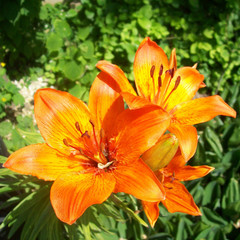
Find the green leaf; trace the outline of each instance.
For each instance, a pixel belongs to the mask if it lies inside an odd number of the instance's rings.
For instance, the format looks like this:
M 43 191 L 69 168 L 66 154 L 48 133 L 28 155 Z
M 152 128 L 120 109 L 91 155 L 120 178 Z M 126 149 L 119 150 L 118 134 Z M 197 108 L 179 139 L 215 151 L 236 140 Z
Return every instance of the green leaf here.
M 61 37 L 54 33 L 52 33 L 47 37 L 46 46 L 49 52 L 58 51 L 63 45 L 63 39 Z
M 73 81 L 80 78 L 82 75 L 84 71 L 84 67 L 83 66 L 78 64 L 74 61 L 70 61 L 70 62 L 65 63 L 62 70 L 64 74 L 68 79 Z
M 71 36 L 72 35 L 72 31 L 68 23 L 66 23 L 68 22 L 63 20 L 57 19 L 56 19 L 53 24 L 54 26 L 55 31 L 58 36 L 62 38 L 66 38 Z
M 148 30 L 151 28 L 152 24 L 151 20 L 145 17 L 142 17 L 137 19 L 138 23 L 143 29 Z
M 226 220 L 225 220 L 215 212 L 214 212 L 208 208 L 204 207 L 203 208 L 202 206 L 201 211 L 203 215 L 202 218 L 203 222 L 207 224 L 207 225 L 214 226 L 226 226 L 228 224 Z
M 88 40 L 89 41 L 86 41 L 79 45 L 79 47 L 81 51 L 81 55 L 87 59 L 91 59 L 94 55 L 94 46 L 93 42 Z
M 66 18 L 73 18 L 77 16 L 77 11 L 73 9 L 69 9 L 66 14 L 65 13 Z
M 87 38 L 91 32 L 93 27 L 91 26 L 85 26 L 87 27 L 78 28 L 77 37 L 78 39 L 83 40 L 87 39 Z

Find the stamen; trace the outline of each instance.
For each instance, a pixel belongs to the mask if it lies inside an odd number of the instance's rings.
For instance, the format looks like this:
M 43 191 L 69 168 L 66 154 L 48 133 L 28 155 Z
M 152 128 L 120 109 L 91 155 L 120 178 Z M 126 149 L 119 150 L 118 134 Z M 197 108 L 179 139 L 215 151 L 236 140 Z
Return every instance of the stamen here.
M 153 99 L 155 96 L 155 86 L 154 77 L 155 65 L 153 65 L 150 70 L 150 75 L 152 79 L 153 87 Z M 151 99 L 151 96 L 150 97 Z
M 65 144 L 68 148 L 69 145 L 67 139 L 63 139 L 64 146 Z
M 80 128 L 79 122 L 75 122 L 75 126 L 78 131 L 82 134 L 83 134 Z
M 176 80 L 175 85 L 172 91 L 176 90 L 179 84 L 180 84 L 181 78 L 179 75 Z
M 89 138 L 91 137 L 89 136 L 88 131 L 86 131 L 80 136 L 83 137 L 87 136 Z
M 159 76 L 161 76 L 163 72 L 163 65 L 161 64 L 159 72 Z
M 172 70 L 171 75 L 172 79 L 174 75 L 174 71 L 175 71 L 173 67 Z
M 154 64 L 151 68 L 150 73 L 151 78 L 153 78 L 154 73 L 155 69 L 155 65 Z
M 92 125 L 94 138 L 96 145 L 99 146 L 98 143 L 96 136 L 94 123 L 90 120 L 89 121 L 91 125 Z
M 176 90 L 180 83 L 181 79 L 181 78 L 182 77 L 178 76 L 175 82 L 175 84 L 173 88 L 164 101 L 164 103 L 166 103 L 168 99 L 173 92 L 174 91 Z

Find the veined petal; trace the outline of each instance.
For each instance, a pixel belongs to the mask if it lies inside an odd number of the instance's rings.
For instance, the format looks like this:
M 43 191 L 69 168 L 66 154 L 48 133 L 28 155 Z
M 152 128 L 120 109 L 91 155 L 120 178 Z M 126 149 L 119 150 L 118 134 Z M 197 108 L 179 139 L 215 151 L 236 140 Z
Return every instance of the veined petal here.
M 198 90 L 200 86 L 204 79 L 204 76 L 200 74 L 197 70 L 191 67 L 185 67 L 178 69 L 174 75 L 173 79 L 172 79 L 165 96 L 169 98 L 165 102 L 166 109 L 169 111 L 174 108 L 174 107 L 180 103 L 188 101 L 192 99 Z M 173 92 L 172 91 L 175 86 L 176 81 L 180 76 L 180 82 L 179 84 Z
M 117 156 L 119 160 L 128 162 L 133 161 L 139 158 L 142 153 L 143 153 L 155 144 L 157 141 L 164 133 L 170 124 L 169 115 L 160 108 L 160 107 L 152 105 L 140 109 L 132 110 L 127 109 L 122 113 L 116 121 L 117 125 L 114 126 L 115 131 L 117 131 L 116 145 L 117 151 Z
M 196 216 L 202 215 L 199 209 L 196 205 L 191 195 L 185 187 L 184 185 L 177 181 L 166 183 L 165 182 L 166 198 L 166 199 L 162 201 L 162 202 L 166 208 L 167 208 L 170 213 L 179 212 L 185 213 Z
M 94 204 L 99 204 L 105 201 L 110 195 L 114 189 L 115 185 L 115 180 L 112 174 L 103 172 L 98 174 L 96 173 L 86 173 L 82 174 L 77 172 L 72 172 L 63 175 L 56 179 L 52 186 L 50 194 L 51 203 L 58 218 L 62 221 L 69 224 L 73 224 L 84 212 L 88 207 Z
M 80 100 L 66 92 L 64 92 L 52 89 L 41 89 L 36 92 L 34 99 L 34 105 L 35 117 L 41 134 L 49 146 L 59 150 L 59 151 L 68 155 L 71 153 L 71 149 L 64 144 L 63 139 L 65 139 L 74 146 L 79 146 L 79 141 L 81 134 L 77 129 L 75 125 L 77 121 L 82 132 L 83 133 L 92 128 L 92 127 L 89 121 L 90 119 L 90 114 L 88 109 L 86 105 Z
M 135 109 L 150 105 L 152 105 L 152 103 L 147 100 L 147 99 L 140 96 L 136 96 L 130 93 L 126 92 L 122 92 L 121 94 L 130 109 Z
M 136 93 L 132 86 L 129 82 L 124 73 L 118 66 L 110 63 L 104 60 L 100 61 L 96 64 L 96 67 L 110 76 L 110 78 L 103 78 L 102 80 L 104 81 L 117 92 L 128 92 L 134 95 L 136 95 Z M 114 82 L 115 80 L 115 84 Z M 117 82 L 117 86 L 116 84 Z
M 158 208 L 159 202 L 150 202 L 142 201 L 141 204 L 142 202 L 143 209 L 145 213 L 152 228 L 153 228 L 159 216 L 159 206 Z
M 109 127 L 112 127 L 113 122 L 116 118 L 124 109 L 124 103 L 122 97 L 108 85 L 103 81 L 101 80 L 108 78 L 107 74 L 103 72 L 101 72 L 96 78 L 93 83 L 91 87 L 89 98 L 89 108 L 91 112 L 95 118 L 95 123 L 97 123 L 97 128 L 99 131 L 102 127 L 106 132 Z
M 116 186 L 114 192 L 122 192 L 130 194 L 139 199 L 145 201 L 153 202 L 160 201 L 165 198 L 165 191 L 161 183 L 160 183 L 155 175 L 147 165 L 140 159 L 133 163 L 124 165 L 120 163 L 116 164 L 116 168 L 113 173 L 116 179 Z
M 181 168 L 184 166 L 189 159 L 185 159 L 182 154 L 180 149 L 180 147 L 177 151 L 176 155 L 174 157 L 169 163 L 167 166 L 168 171 L 171 172 L 175 172 L 176 169 Z
M 174 171 L 175 175 L 175 178 L 179 181 L 187 181 L 197 179 L 203 177 L 209 173 L 214 170 L 214 168 L 209 166 L 204 165 L 202 166 L 184 166 L 180 168 L 176 168 Z
M 157 93 L 158 85 L 158 78 L 161 66 L 161 64 L 163 68 L 162 72 L 165 72 L 169 67 L 168 63 L 168 59 L 166 55 L 162 49 L 156 43 L 152 41 L 148 37 L 143 40 L 138 49 L 135 56 L 134 65 L 134 73 L 136 86 L 138 91 L 139 95 L 148 99 L 151 100 L 155 97 L 155 93 Z M 154 66 L 153 80 L 150 73 L 153 66 Z
M 198 139 L 197 132 L 196 128 L 192 126 L 189 126 L 177 124 L 171 124 L 169 128 L 167 129 L 171 132 L 175 134 L 178 139 L 180 148 L 185 161 L 188 161 L 195 153 L 197 146 Z
M 30 145 L 20 149 L 12 154 L 10 156 L 3 166 L 12 170 L 13 171 L 23 174 L 27 174 L 35 176 L 41 179 L 53 181 L 60 175 L 67 172 L 72 171 L 79 171 L 84 169 L 88 164 L 86 160 L 84 161 L 80 159 L 72 158 L 65 156 L 58 152 L 54 149 L 50 148 L 47 144 L 33 144 L 35 145 Z
M 141 157 L 148 166 L 154 171 L 156 171 L 168 165 L 168 164 L 172 159 L 176 153 L 178 148 L 178 141 L 174 134 L 164 134 L 159 140 L 153 147 L 149 149 L 146 152 L 145 151 Z
M 173 113 L 174 118 L 176 118 L 179 123 L 182 124 L 188 125 L 192 125 L 208 121 L 218 115 L 223 115 L 227 116 L 236 117 L 236 111 L 233 109 L 226 103 L 224 101 L 220 96 L 216 95 L 214 96 L 207 97 L 195 99 L 187 102 L 181 103 L 174 108 Z

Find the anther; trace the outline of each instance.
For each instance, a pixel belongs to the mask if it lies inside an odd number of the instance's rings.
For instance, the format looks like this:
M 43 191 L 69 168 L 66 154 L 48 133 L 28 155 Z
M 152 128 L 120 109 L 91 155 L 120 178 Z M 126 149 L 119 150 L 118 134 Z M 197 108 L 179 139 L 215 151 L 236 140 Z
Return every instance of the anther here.
M 159 72 L 159 76 L 161 76 L 163 72 L 163 65 L 161 64 Z
M 75 122 L 75 126 L 78 131 L 81 132 L 82 135 L 82 132 L 80 128 L 79 122 Z
M 172 68 L 171 75 L 172 79 L 174 75 L 174 68 Z
M 158 86 L 161 87 L 162 85 L 161 76 L 159 74 L 158 79 Z
M 151 68 L 150 73 L 151 78 L 153 78 L 154 73 L 155 69 L 155 65 L 154 64 Z
M 63 139 L 64 146 L 65 144 L 68 148 L 69 145 L 67 141 L 67 139 Z
M 181 78 L 182 77 L 178 76 L 175 82 L 175 85 L 172 91 L 176 90 L 179 84 L 180 84 Z

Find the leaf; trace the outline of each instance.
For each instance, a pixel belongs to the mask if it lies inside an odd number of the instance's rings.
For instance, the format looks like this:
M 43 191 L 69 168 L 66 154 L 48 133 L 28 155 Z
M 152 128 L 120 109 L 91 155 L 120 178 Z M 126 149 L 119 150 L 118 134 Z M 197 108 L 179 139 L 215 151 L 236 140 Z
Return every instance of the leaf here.
M 68 79 L 73 81 L 80 78 L 82 75 L 84 71 L 84 67 L 82 65 L 78 65 L 75 61 L 72 61 L 65 63 L 65 65 L 64 65 L 62 70 L 66 78 L 68 78 Z
M 72 35 L 72 31 L 68 23 L 66 23 L 68 22 L 63 20 L 57 19 L 56 19 L 53 24 L 54 26 L 55 31 L 58 36 L 62 38 L 67 38 L 71 36 Z
M 94 55 L 94 45 L 92 41 L 86 40 L 88 41 L 86 41 L 79 45 L 80 51 L 81 49 L 81 54 L 84 58 L 91 59 Z
M 77 37 L 78 39 L 82 40 L 86 40 L 89 35 L 91 32 L 93 28 L 92 26 L 85 26 L 87 27 L 82 27 L 78 28 Z
M 210 145 L 218 157 L 220 158 L 222 157 L 222 153 L 223 151 L 221 143 L 219 138 L 213 130 L 209 127 L 207 127 L 204 133 L 205 135 L 205 137 L 207 141 Z
M 46 46 L 49 52 L 58 51 L 63 45 L 63 39 L 61 37 L 54 33 L 52 33 L 47 37 Z
M 148 30 L 151 28 L 152 24 L 151 20 L 149 20 L 149 19 L 145 17 L 142 17 L 137 19 L 138 23 L 143 29 Z
M 127 207 L 127 205 L 123 202 L 115 195 L 111 195 L 111 200 L 119 207 L 125 212 L 132 218 L 134 219 L 142 225 L 146 227 L 148 227 L 148 224 L 135 213 L 131 209 Z
M 207 224 L 207 225 L 214 226 L 226 226 L 228 224 L 227 221 L 222 218 L 219 215 L 208 208 L 204 207 L 203 208 L 202 206 L 201 211 L 203 215 L 202 218 L 203 222 Z

